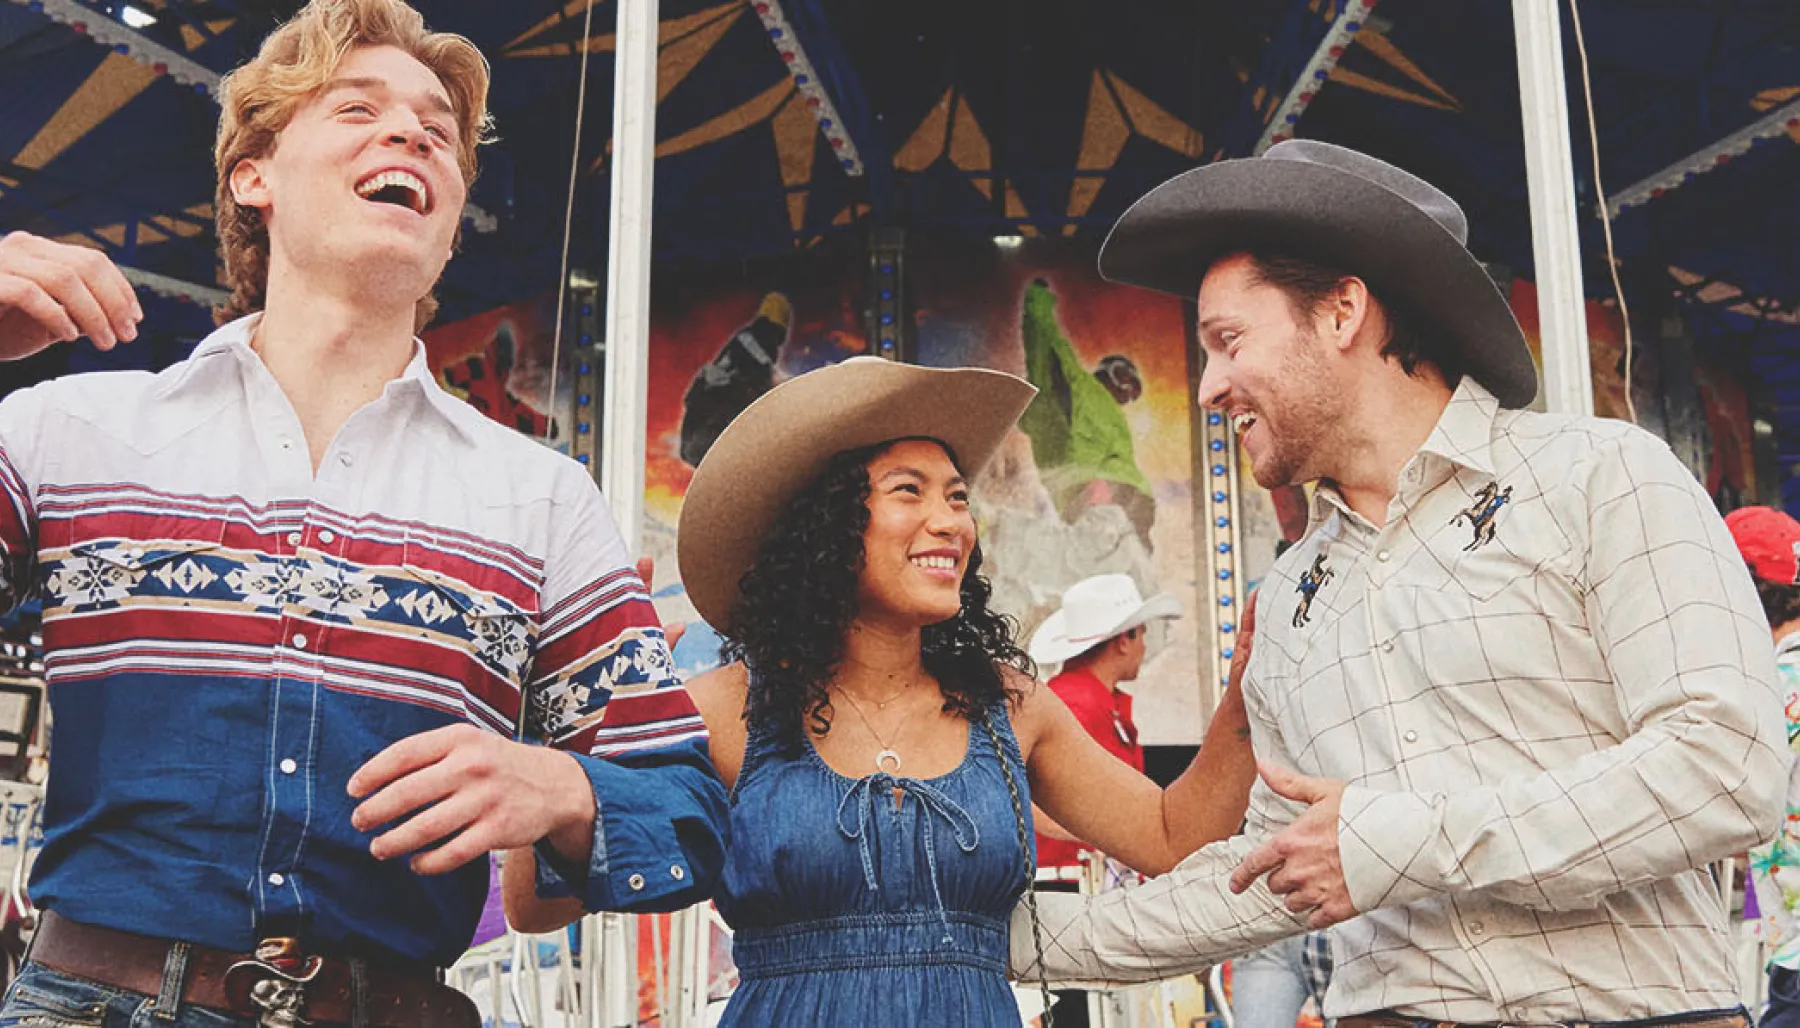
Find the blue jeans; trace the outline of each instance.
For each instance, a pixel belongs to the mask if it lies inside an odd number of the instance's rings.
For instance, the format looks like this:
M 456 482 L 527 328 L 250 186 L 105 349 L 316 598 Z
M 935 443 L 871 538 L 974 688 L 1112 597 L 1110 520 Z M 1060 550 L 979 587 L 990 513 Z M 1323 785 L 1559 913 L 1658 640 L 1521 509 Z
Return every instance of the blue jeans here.
M 1758 1028 L 1800 1028 L 1800 972 L 1780 967 L 1774 967 L 1769 971 L 1768 1003 L 1757 1022 Z
M 1317 954 L 1309 958 L 1308 945 L 1320 947 L 1325 940 L 1308 935 L 1291 937 L 1232 961 L 1232 1008 L 1237 1028 L 1293 1028 L 1308 998 L 1312 997 L 1322 1006 L 1328 970 L 1319 969 Z
M 7 992 L 0 1010 L 0 1028 L 139 1028 L 254 1028 L 254 1021 L 191 1005 L 181 1007 L 170 1017 L 155 1009 L 155 998 L 99 984 L 28 962 Z

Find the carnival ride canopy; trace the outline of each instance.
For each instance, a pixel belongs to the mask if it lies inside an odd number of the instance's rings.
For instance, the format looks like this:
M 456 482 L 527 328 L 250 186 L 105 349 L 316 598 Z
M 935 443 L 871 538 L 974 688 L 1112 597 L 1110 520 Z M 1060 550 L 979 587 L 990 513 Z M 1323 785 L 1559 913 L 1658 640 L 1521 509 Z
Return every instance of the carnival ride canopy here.
M 661 264 L 778 259 L 800 247 L 862 247 L 874 225 L 979 242 L 995 236 L 1096 238 L 1146 188 L 1200 162 L 1250 155 L 1281 134 L 1330 139 L 1388 158 L 1445 188 L 1468 209 L 1475 253 L 1528 279 L 1533 265 L 1510 3 L 1491 0 L 1009 0 L 872 3 L 855 0 L 663 0 L 660 11 L 654 254 Z M 1800 10 L 1789 0 L 1579 0 L 1603 182 L 1617 209 L 1612 224 L 1629 300 L 1692 320 L 1702 337 L 1742 348 L 1775 391 L 1786 448 L 1800 453 Z M 211 154 L 218 75 L 247 57 L 298 0 L 0 0 L 0 225 L 99 246 L 133 269 L 198 287 L 216 282 Z M 573 222 L 573 264 L 598 271 L 605 261 L 616 0 L 597 0 L 584 42 L 588 0 L 418 0 L 430 25 L 470 36 L 493 61 L 496 131 L 464 221 L 463 251 L 446 272 L 443 318 L 454 318 L 555 289 L 565 215 Z M 1586 284 L 1591 296 L 1610 294 L 1576 36 L 1566 3 L 1564 37 Z M 191 340 L 207 327 L 200 305 L 159 303 L 155 317 Z M 108 359 L 156 363 L 170 352 L 150 345 Z M 583 54 L 587 59 L 585 122 L 574 148 Z

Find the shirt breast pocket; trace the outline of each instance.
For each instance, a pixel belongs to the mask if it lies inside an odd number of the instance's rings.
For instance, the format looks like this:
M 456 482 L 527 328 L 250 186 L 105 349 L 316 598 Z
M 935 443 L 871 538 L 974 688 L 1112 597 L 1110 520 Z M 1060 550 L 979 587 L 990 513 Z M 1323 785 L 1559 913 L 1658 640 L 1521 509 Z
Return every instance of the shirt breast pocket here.
M 40 537 L 39 572 L 46 620 L 66 614 L 98 612 L 125 606 L 190 606 L 233 601 L 240 593 L 242 569 L 222 550 L 226 523 L 221 519 L 162 519 L 169 524 L 124 525 L 116 515 L 77 516 L 60 526 L 46 525 Z
M 1555 584 L 1567 579 L 1575 560 L 1577 540 L 1573 537 L 1567 512 L 1559 514 L 1542 491 L 1521 485 L 1517 494 L 1509 487 L 1510 502 L 1483 509 L 1479 503 L 1459 510 L 1449 501 L 1437 497 L 1409 520 L 1412 528 L 1421 534 L 1425 552 L 1407 562 L 1396 583 L 1459 592 L 1478 605 L 1505 600 L 1506 595 L 1529 595 L 1543 583 Z M 1470 489 L 1480 496 L 1487 492 Z
M 1428 699 L 1414 714 L 1442 719 L 1438 730 L 1463 742 L 1469 755 L 1484 754 L 1486 768 L 1504 768 L 1517 753 L 1529 756 L 1534 766 L 1554 766 L 1593 750 L 1596 741 L 1615 737 L 1620 725 L 1615 693 L 1588 625 L 1582 594 L 1564 576 L 1547 570 L 1528 574 L 1496 589 L 1478 579 L 1479 591 L 1453 583 L 1440 588 L 1399 587 L 1387 592 L 1393 618 L 1414 625 L 1403 654 L 1416 665 L 1415 694 Z
M 1425 550 L 1388 584 L 1378 612 L 1402 637 L 1432 684 L 1534 680 L 1558 674 L 1559 656 L 1590 642 L 1583 591 L 1574 578 L 1575 539 L 1543 495 L 1522 487 L 1496 515 L 1499 530 L 1485 533 L 1472 528 L 1470 508 L 1440 519 L 1446 508 L 1436 505 L 1430 518 L 1419 518 L 1419 528 L 1436 521 L 1438 527 L 1424 539 Z
M 1570 582 L 1551 572 L 1525 572 L 1513 577 L 1494 575 L 1466 582 L 1462 576 L 1440 587 L 1394 586 L 1385 591 L 1394 623 L 1412 628 L 1408 650 L 1418 661 L 1425 678 L 1433 683 L 1515 680 L 1557 675 L 1559 654 L 1569 645 L 1590 642 L 1583 599 Z

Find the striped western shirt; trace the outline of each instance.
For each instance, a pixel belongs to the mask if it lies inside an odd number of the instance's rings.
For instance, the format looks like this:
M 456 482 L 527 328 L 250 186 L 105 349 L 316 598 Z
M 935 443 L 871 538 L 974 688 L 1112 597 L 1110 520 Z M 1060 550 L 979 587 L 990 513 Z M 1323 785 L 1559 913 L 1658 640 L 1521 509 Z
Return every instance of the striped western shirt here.
M 458 723 L 573 751 L 592 780 L 599 810 L 591 862 L 559 883 L 596 909 L 672 908 L 705 897 L 719 869 L 724 792 L 705 760 L 703 724 L 676 678 L 656 616 L 595 485 L 578 465 L 483 417 L 436 386 L 418 343 L 406 371 L 345 423 L 315 473 L 296 413 L 248 343 L 254 317 L 226 325 L 166 372 L 72 375 L 12 395 L 0 404 L 0 600 L 40 596 L 54 730 L 43 847 L 30 886 L 35 901 L 77 921 L 243 952 L 261 935 L 298 933 L 318 950 L 452 962 L 468 944 L 486 892 L 486 861 L 431 878 L 369 856 L 370 834 L 351 828 L 347 778 L 367 760 L 400 738 Z

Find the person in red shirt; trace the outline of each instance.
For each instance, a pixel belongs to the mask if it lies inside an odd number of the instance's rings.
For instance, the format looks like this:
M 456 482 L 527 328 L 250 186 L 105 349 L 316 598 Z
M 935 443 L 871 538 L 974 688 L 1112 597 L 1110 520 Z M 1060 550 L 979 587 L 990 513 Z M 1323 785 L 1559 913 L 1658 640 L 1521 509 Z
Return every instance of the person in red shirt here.
M 1047 685 L 1070 708 L 1087 732 L 1111 753 L 1142 774 L 1145 756 L 1132 715 L 1132 697 L 1118 687 L 1139 675 L 1146 652 L 1147 622 L 1179 617 L 1180 605 L 1174 597 L 1159 594 L 1146 601 L 1131 578 L 1124 574 L 1102 574 L 1082 580 L 1065 591 L 1062 607 L 1043 623 L 1032 638 L 1028 653 L 1039 665 L 1062 663 L 1062 670 Z M 1078 866 L 1084 845 L 1040 811 L 1035 810 L 1038 864 L 1042 869 Z
M 1123 574 L 1102 574 L 1079 581 L 1064 593 L 1062 607 L 1045 620 L 1033 636 L 1027 652 L 1040 667 L 1060 663 L 1063 668 L 1047 685 L 1069 707 L 1083 727 L 1103 748 L 1142 774 L 1145 768 L 1144 753 L 1132 714 L 1132 697 L 1118 686 L 1139 676 L 1146 653 L 1148 621 L 1179 617 L 1179 601 L 1162 593 L 1145 601 L 1130 576 Z M 1039 890 L 1077 891 L 1083 850 L 1093 850 L 1034 805 Z M 1084 1028 L 1091 1023 L 1087 993 L 1080 990 L 1057 990 L 1054 1019 L 1058 1028 Z

